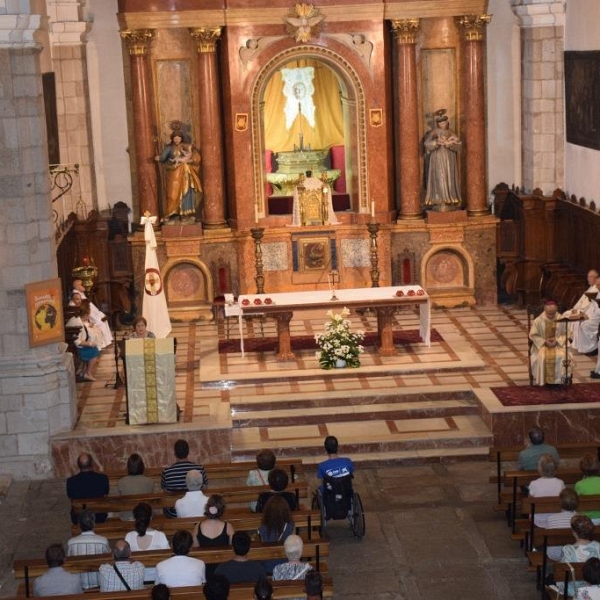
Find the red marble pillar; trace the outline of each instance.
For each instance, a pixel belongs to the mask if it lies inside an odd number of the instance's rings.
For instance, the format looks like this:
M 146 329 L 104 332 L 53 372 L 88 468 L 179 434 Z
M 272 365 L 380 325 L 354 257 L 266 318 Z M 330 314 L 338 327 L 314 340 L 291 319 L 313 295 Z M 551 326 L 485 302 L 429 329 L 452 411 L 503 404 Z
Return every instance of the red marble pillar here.
M 398 101 L 398 130 L 397 135 L 399 155 L 398 189 L 400 198 L 399 219 L 419 219 L 423 217 L 420 198 L 421 183 L 420 168 L 417 86 L 416 47 L 416 38 L 420 24 L 419 19 L 392 20 L 392 27 L 394 31 L 396 40 L 397 74 L 396 86 Z
M 219 94 L 220 86 L 216 54 L 216 43 L 221 34 L 221 27 L 208 28 L 203 27 L 190 29 L 190 35 L 196 40 L 199 57 L 199 115 L 203 181 L 204 195 L 204 215 L 203 224 L 206 229 L 226 228 L 224 186 L 223 136 Z
M 465 126 L 466 170 L 466 194 L 467 212 L 469 216 L 479 216 L 489 214 L 486 179 L 486 135 L 485 112 L 484 49 L 485 27 L 491 20 L 491 15 L 468 15 L 457 18 L 457 22 L 463 34 L 463 64 L 462 69 L 463 107 L 463 115 Z
M 159 215 L 157 188 L 157 169 L 154 157 L 156 153 L 155 144 L 152 80 L 148 58 L 148 48 L 154 32 L 148 28 L 143 30 L 121 30 L 121 36 L 129 49 L 132 92 L 133 128 L 135 143 L 135 157 L 139 214 L 143 215 L 147 210 L 152 215 Z

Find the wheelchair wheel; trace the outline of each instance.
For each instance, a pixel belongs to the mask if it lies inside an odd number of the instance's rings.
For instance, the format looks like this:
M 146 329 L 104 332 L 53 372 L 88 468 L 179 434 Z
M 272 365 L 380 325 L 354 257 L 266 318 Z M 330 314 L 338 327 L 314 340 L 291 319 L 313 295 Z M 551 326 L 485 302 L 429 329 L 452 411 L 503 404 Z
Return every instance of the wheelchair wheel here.
M 366 528 L 364 512 L 362 502 L 360 496 L 357 492 L 353 492 L 351 510 L 349 517 L 351 526 L 354 536 L 360 540 L 364 537 Z
M 326 535 L 326 517 L 325 508 L 322 496 L 318 492 L 314 492 L 312 500 L 311 507 L 314 510 L 320 510 L 320 534 L 322 538 Z

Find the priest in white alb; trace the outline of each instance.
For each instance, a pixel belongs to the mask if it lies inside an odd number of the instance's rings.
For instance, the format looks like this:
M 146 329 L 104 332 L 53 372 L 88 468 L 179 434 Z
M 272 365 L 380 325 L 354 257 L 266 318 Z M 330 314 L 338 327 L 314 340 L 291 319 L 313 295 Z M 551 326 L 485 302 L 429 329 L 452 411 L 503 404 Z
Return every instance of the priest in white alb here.
M 570 319 L 578 318 L 577 322 L 573 323 L 571 335 L 573 348 L 583 354 L 587 354 L 596 352 L 598 348 L 598 335 L 600 324 L 600 307 L 598 303 L 600 293 L 595 296 L 595 299 L 591 300 L 585 310 L 568 315 Z M 600 277 L 596 277 L 595 287 L 600 289 Z
M 600 274 L 595 269 L 591 269 L 587 275 L 588 288 L 581 296 L 573 307 L 568 312 L 573 315 L 578 313 L 581 314 L 585 312 L 589 305 L 591 300 L 590 299 L 591 294 L 597 294 L 600 290 L 596 284 Z
M 533 344 L 531 354 L 531 364 L 535 385 L 554 385 L 561 384 L 565 370 L 565 353 L 567 341 L 566 334 L 566 323 L 559 322 L 560 316 L 557 305 L 554 301 L 547 301 L 544 306 L 544 310 L 533 322 L 529 333 L 529 337 Z

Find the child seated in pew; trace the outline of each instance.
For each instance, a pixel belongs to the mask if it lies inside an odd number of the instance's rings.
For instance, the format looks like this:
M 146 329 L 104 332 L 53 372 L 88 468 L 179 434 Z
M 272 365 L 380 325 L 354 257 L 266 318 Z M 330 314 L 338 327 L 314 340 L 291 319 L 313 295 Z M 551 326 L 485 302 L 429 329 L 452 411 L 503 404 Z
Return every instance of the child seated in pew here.
M 285 499 L 289 506 L 290 510 L 297 510 L 298 508 L 297 502 L 295 494 L 286 490 L 289 480 L 287 473 L 284 470 L 275 468 L 269 473 L 268 482 L 272 491 L 266 492 L 262 492 L 257 499 L 256 512 L 262 512 L 267 502 L 274 496 L 279 496 Z
M 263 449 L 257 453 L 256 457 L 257 469 L 249 470 L 246 482 L 246 486 L 263 486 L 268 484 L 268 478 L 271 471 L 275 466 L 276 460 L 275 454 L 269 449 Z M 251 512 L 256 512 L 256 507 L 257 501 L 253 501 L 249 504 Z

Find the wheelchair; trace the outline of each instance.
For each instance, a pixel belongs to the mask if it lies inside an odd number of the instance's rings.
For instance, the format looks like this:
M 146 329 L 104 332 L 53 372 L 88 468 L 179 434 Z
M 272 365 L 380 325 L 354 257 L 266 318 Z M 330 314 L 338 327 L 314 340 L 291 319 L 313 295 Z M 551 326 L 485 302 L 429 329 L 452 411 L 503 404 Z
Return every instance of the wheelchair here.
M 327 527 L 327 521 L 347 519 L 354 535 L 359 541 L 364 537 L 366 528 L 364 512 L 360 495 L 353 489 L 352 475 L 337 478 L 326 476 L 323 480 L 323 485 L 313 494 L 312 508 L 320 510 L 321 518 L 321 534 L 324 535 Z

